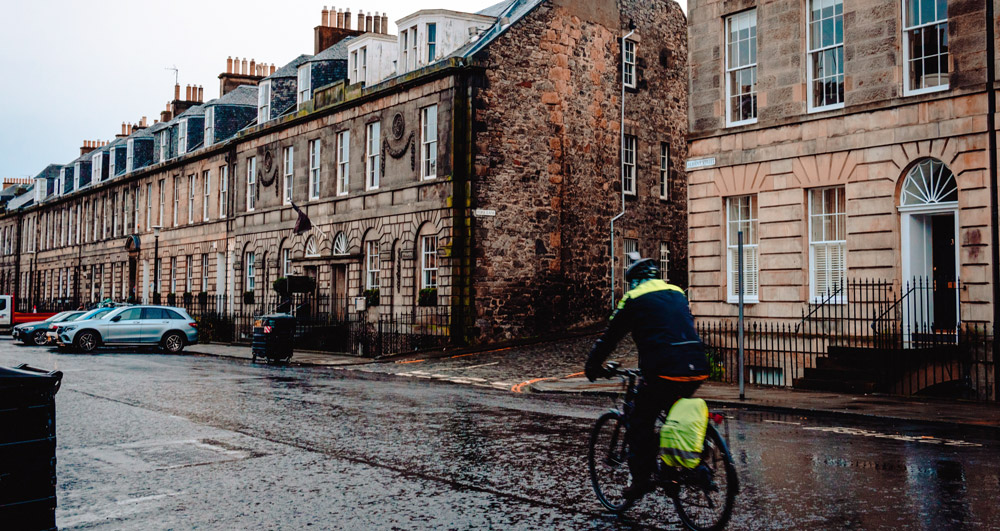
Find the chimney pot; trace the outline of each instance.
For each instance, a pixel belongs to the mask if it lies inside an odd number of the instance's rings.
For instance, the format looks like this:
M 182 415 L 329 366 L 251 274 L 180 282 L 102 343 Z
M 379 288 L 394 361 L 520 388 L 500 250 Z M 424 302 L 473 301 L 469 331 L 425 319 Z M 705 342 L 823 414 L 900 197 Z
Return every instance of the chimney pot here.
M 189 101 L 192 99 L 191 96 L 191 86 L 189 83 L 186 87 L 185 97 L 185 101 Z
M 226 73 L 230 74 L 232 73 L 233 61 L 231 56 L 230 55 L 227 59 Z
M 122 136 L 127 134 L 127 127 L 125 122 L 122 122 L 121 127 Z
M 383 14 L 381 18 L 382 26 L 382 33 L 386 35 L 388 35 L 388 20 L 387 13 L 383 12 Z
M 350 8 L 346 8 L 344 12 L 344 23 L 342 27 L 345 29 L 351 29 L 352 25 L 351 13 Z
M 243 58 L 242 62 L 241 63 L 241 74 L 247 74 L 249 73 L 248 66 L 248 62 L 246 58 Z
M 364 31 L 365 21 L 365 17 L 363 13 L 363 10 L 359 10 L 357 17 L 357 31 L 361 31 L 362 32 Z
M 373 31 L 373 17 L 371 14 L 367 15 L 366 16 L 365 31 L 369 33 Z
M 328 26 L 329 24 L 329 12 L 326 6 L 324 6 L 322 11 L 321 24 L 323 26 Z
M 198 91 L 198 102 L 203 102 L 203 86 L 199 86 Z
M 374 17 L 373 18 L 373 29 L 374 33 L 379 34 L 383 33 L 382 32 L 381 23 L 381 17 L 376 13 Z
M 250 75 L 256 75 L 256 63 L 255 59 L 251 58 L 249 65 L 249 71 L 248 71 Z
M 180 99 L 180 86 L 178 82 L 175 86 L 174 95 L 174 99 L 175 101 Z
M 271 66 L 270 64 L 270 74 L 274 74 L 276 70 L 276 66 L 272 64 Z

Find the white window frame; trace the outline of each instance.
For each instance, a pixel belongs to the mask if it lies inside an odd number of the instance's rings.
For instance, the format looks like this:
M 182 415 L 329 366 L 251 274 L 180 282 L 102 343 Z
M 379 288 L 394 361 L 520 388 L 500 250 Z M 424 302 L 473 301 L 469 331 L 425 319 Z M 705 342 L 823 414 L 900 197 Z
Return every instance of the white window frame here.
M 246 204 L 246 211 L 251 212 L 255 210 L 256 204 L 256 157 L 247 157 L 247 177 L 246 181 L 247 185 Z
M 133 163 L 134 143 L 134 139 L 127 139 L 126 164 L 126 173 L 129 173 L 133 171 Z
M 225 219 L 228 213 L 227 208 L 229 187 L 228 170 L 228 165 L 224 165 L 220 167 L 220 182 L 219 205 L 219 219 Z
M 413 65 L 408 65 L 407 71 L 416 69 L 419 63 L 419 41 L 418 26 L 415 25 L 410 28 L 411 43 L 410 54 L 410 59 Z
M 188 119 L 183 119 L 178 122 L 178 155 L 184 155 L 187 151 L 187 139 Z
M 377 289 L 380 287 L 380 270 L 381 272 L 379 240 L 369 240 L 365 242 L 365 257 L 366 273 L 365 282 L 366 290 Z
M 421 289 L 436 289 L 438 286 L 437 280 L 438 272 L 438 235 L 429 235 L 421 237 Z
M 255 254 L 252 250 L 246 253 L 246 272 L 245 287 L 244 291 L 254 292 L 256 287 L 255 271 L 256 267 L 255 260 Z
M 291 204 L 294 187 L 294 146 L 288 146 L 283 149 L 283 165 L 284 187 L 284 204 Z
M 659 266 L 661 274 L 661 279 L 665 281 L 669 281 L 669 258 L 670 252 L 669 247 L 669 243 L 665 241 L 661 241 L 659 245 Z
M 426 23 L 426 29 L 427 41 L 426 45 L 427 57 L 427 64 L 435 63 L 437 52 L 437 23 Z
M 660 160 L 659 171 L 659 198 L 663 200 L 670 200 L 670 153 L 669 144 L 665 142 L 661 142 L 659 160 Z
M 622 177 L 623 192 L 627 195 L 635 196 L 637 187 L 637 163 L 638 140 L 636 136 L 632 135 L 625 135 L 623 139 L 622 154 Z
M 843 0 L 808 0 L 806 8 L 807 12 L 806 36 L 807 58 L 807 92 L 809 112 L 820 112 L 844 108 L 844 101 L 815 106 L 815 85 L 817 81 L 815 77 L 815 66 L 817 57 L 832 52 L 836 55 L 839 50 L 840 68 L 839 74 L 825 75 L 823 79 L 827 80 L 839 77 L 841 86 L 841 97 L 845 96 L 844 85 L 845 81 L 844 62 Z M 833 29 L 833 43 L 824 46 L 821 41 L 819 46 L 814 48 L 812 42 L 814 25 L 818 25 L 821 29 L 821 35 L 825 35 L 822 29 L 823 22 L 832 19 Z M 823 15 L 817 20 L 813 20 L 814 6 L 814 5 L 821 2 L 823 11 L 828 7 L 833 8 L 833 15 L 828 17 Z M 840 41 L 836 39 L 838 22 L 840 30 Z M 840 11 L 836 12 L 839 6 Z
M 726 126 L 732 127 L 756 123 L 758 118 L 757 98 L 757 26 L 756 7 L 730 16 L 726 18 L 724 29 L 725 35 L 725 93 L 726 97 L 725 104 Z M 732 101 L 734 97 L 732 83 L 733 75 L 744 70 L 750 70 L 753 79 L 752 88 L 747 94 L 753 99 L 753 117 L 735 120 L 732 114 Z M 747 21 L 748 38 L 739 42 L 749 42 L 747 62 L 738 62 L 735 66 L 731 66 L 731 49 L 734 43 L 730 42 L 731 32 L 731 26 L 735 23 L 742 23 Z
M 168 293 L 177 293 L 177 257 L 173 255 L 170 259 L 170 289 Z
M 367 86 L 368 82 L 367 56 L 368 58 L 367 50 L 367 46 L 359 48 L 360 68 L 361 79 Z
M 138 234 L 139 230 L 139 223 L 140 201 L 139 194 L 140 196 L 140 188 L 138 185 L 134 188 L 133 209 L 133 232 Z
M 409 67 L 409 34 L 408 30 L 402 30 L 400 33 L 400 43 L 402 62 L 401 60 L 402 70 L 405 74 Z
M 356 50 L 351 52 L 350 63 L 351 61 L 350 69 L 354 83 L 358 83 L 364 80 L 359 79 L 358 60 L 358 51 Z
M 376 121 L 366 125 L 366 190 L 377 190 L 380 186 L 381 175 L 380 158 L 380 149 L 379 142 L 381 137 L 380 132 L 380 121 Z
M 193 290 L 193 255 L 186 255 L 185 288 L 185 292 L 190 294 Z
M 343 256 L 348 254 L 348 244 L 346 234 L 342 231 L 338 232 L 334 239 L 332 247 L 332 254 L 336 256 Z
M 633 89 L 637 88 L 637 77 L 636 62 L 637 44 L 634 40 L 624 39 L 623 44 L 622 60 L 623 62 L 623 83 L 625 87 Z
M 152 212 L 152 183 L 150 182 L 146 184 L 146 206 L 147 210 L 146 215 L 146 222 L 145 224 L 147 232 L 152 230 L 151 216 Z
M 214 122 L 215 106 L 206 107 L 205 114 L 204 145 L 208 147 L 215 143 L 214 136 Z
M 159 140 L 159 161 L 163 162 L 167 160 L 169 151 L 169 127 L 157 133 Z
M 208 293 L 209 271 L 209 256 L 206 252 L 201 255 L 201 280 L 200 291 Z
M 297 109 L 301 110 L 301 109 L 304 104 L 312 99 L 311 82 L 311 63 L 307 62 L 298 68 L 297 75 Z
M 103 166 L 103 153 L 99 153 L 91 157 L 92 169 L 92 184 L 100 183 L 101 179 Z M 75 173 L 74 178 L 74 189 L 80 189 L 80 175 Z
M 160 179 L 159 186 L 159 200 L 158 220 L 157 225 L 163 228 L 163 222 L 165 203 L 165 191 L 166 179 Z
M 843 304 L 847 302 L 846 289 L 842 289 L 840 295 L 826 300 L 831 295 L 825 291 L 821 293 L 817 291 L 819 288 L 817 259 L 817 251 L 821 248 L 837 250 L 841 253 L 841 268 L 839 275 L 842 286 L 846 281 L 846 191 L 844 185 L 809 189 L 807 197 L 809 217 L 808 230 L 809 245 L 810 299 L 813 303 L 828 302 L 835 304 Z M 820 240 L 814 239 L 814 228 L 816 223 L 822 223 L 825 218 L 833 218 L 833 223 L 835 239 L 830 240 Z M 825 192 L 838 189 L 838 197 L 832 211 L 828 209 L 828 204 Z M 813 196 L 818 193 L 822 194 L 821 200 L 823 211 L 818 213 L 814 211 L 814 205 Z M 837 274 L 831 269 L 826 269 L 827 274 Z
M 130 188 L 126 186 L 123 190 L 122 213 L 123 211 L 122 228 L 122 234 L 129 235 L 130 220 L 131 216 L 129 216 L 131 204 L 130 203 Z M 72 211 L 70 211 L 70 225 L 72 222 Z
M 423 179 L 428 180 L 436 178 L 438 147 L 438 105 L 432 105 L 421 109 L 421 174 Z
M 282 250 L 282 276 L 286 278 L 290 275 L 292 271 L 291 264 L 291 251 L 288 247 Z
M 202 172 L 203 184 L 203 221 L 207 222 L 210 218 L 209 213 L 210 209 L 211 187 L 211 170 L 205 170 Z
M 309 200 L 319 199 L 321 180 L 322 175 L 320 165 L 323 153 L 323 146 L 319 138 L 309 141 Z
M 337 196 L 343 196 L 349 194 L 350 151 L 350 130 L 344 130 L 337 134 Z
M 628 291 L 629 287 L 626 275 L 627 271 L 634 263 L 633 259 L 631 258 L 630 253 L 639 253 L 639 244 L 638 239 L 632 238 L 623 238 L 623 255 L 624 259 L 622 261 L 623 268 L 622 273 L 622 277 L 626 291 Z
M 737 258 L 738 248 L 737 233 L 741 225 L 750 230 L 744 231 L 744 253 L 754 257 L 754 271 L 749 269 L 746 259 L 744 259 L 745 277 L 744 303 L 759 303 L 759 251 L 758 244 L 759 240 L 758 201 L 756 193 L 739 196 L 733 196 L 725 198 L 725 228 L 727 248 L 727 267 L 726 271 L 727 285 L 727 299 L 729 303 L 735 304 L 739 302 L 738 293 L 738 284 L 736 276 L 738 263 Z M 743 204 L 739 206 L 739 218 L 731 219 L 733 201 L 747 200 L 746 211 L 747 216 L 743 216 Z
M 180 203 L 181 175 L 174 176 L 173 194 L 174 202 L 172 216 L 173 227 L 179 227 L 179 207 Z
M 260 83 L 258 93 L 258 125 L 265 123 L 270 120 L 271 108 L 270 109 L 271 81 L 269 80 L 265 80 Z
M 948 34 L 949 20 L 945 12 L 943 19 L 938 15 L 933 21 L 915 24 L 909 24 L 907 6 L 911 2 L 916 2 L 918 15 L 921 2 L 917 0 L 901 0 L 903 67 L 903 96 L 912 96 L 948 90 L 950 86 L 950 78 L 951 69 L 948 63 L 950 52 L 942 54 L 939 47 L 937 56 L 943 56 L 944 62 L 949 78 L 949 82 L 935 86 L 915 89 L 911 87 L 910 74 L 911 68 L 910 45 L 911 33 L 918 31 L 922 32 L 940 25 L 944 25 L 944 33 Z M 934 2 L 930 4 L 936 7 L 938 3 Z M 947 2 L 944 2 L 946 12 L 947 11 Z M 923 57 L 929 57 L 925 52 Z
M 188 176 L 189 183 L 188 212 L 188 224 L 193 224 L 194 222 L 195 199 L 196 195 L 196 180 L 197 174 L 192 174 Z

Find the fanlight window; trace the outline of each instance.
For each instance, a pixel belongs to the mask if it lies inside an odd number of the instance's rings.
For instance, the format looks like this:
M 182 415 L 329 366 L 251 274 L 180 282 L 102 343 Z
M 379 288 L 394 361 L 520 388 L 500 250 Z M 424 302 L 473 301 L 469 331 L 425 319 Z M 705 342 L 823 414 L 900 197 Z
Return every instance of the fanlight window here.
M 305 254 L 306 258 L 312 258 L 319 257 L 320 255 L 318 247 L 315 238 L 311 237 L 306 241 Z
M 348 255 L 348 244 L 346 236 L 343 232 L 339 232 L 336 236 L 333 245 L 333 255 Z
M 926 159 L 914 166 L 909 172 L 903 185 L 900 202 L 900 206 L 928 205 L 953 202 L 958 202 L 958 190 L 957 183 L 953 174 L 944 163 L 934 159 Z

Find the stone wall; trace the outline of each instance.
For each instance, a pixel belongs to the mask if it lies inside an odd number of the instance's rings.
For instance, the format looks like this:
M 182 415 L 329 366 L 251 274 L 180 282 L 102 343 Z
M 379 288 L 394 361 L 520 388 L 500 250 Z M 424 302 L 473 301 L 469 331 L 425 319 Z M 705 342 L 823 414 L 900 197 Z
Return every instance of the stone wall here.
M 496 217 L 474 217 L 476 323 L 485 339 L 504 339 L 543 335 L 551 331 L 604 321 L 610 309 L 610 220 L 620 209 L 620 158 L 621 69 L 619 40 L 632 21 L 636 26 L 638 85 L 626 95 L 625 132 L 638 137 L 637 195 L 626 198 L 627 214 L 616 227 L 618 291 L 621 295 L 622 237 L 638 238 L 641 254 L 658 258 L 660 241 L 669 243 L 671 281 L 687 286 L 685 174 L 686 51 L 685 18 L 677 4 L 671 1 L 579 2 L 544 2 L 491 45 L 481 58 L 489 65 L 474 95 L 474 153 L 473 208 L 496 210 Z M 669 199 L 659 199 L 659 158 L 661 142 L 670 147 Z

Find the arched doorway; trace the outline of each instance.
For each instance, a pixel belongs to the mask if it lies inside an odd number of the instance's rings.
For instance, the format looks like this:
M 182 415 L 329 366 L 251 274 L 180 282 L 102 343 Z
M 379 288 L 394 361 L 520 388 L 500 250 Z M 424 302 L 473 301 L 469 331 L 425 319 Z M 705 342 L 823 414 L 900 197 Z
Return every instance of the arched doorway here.
M 929 158 L 920 160 L 910 168 L 900 189 L 901 241 L 901 257 L 903 281 L 903 298 L 904 334 L 953 333 L 961 321 L 959 307 L 959 257 L 957 244 L 959 232 L 958 186 L 955 176 L 943 162 Z

